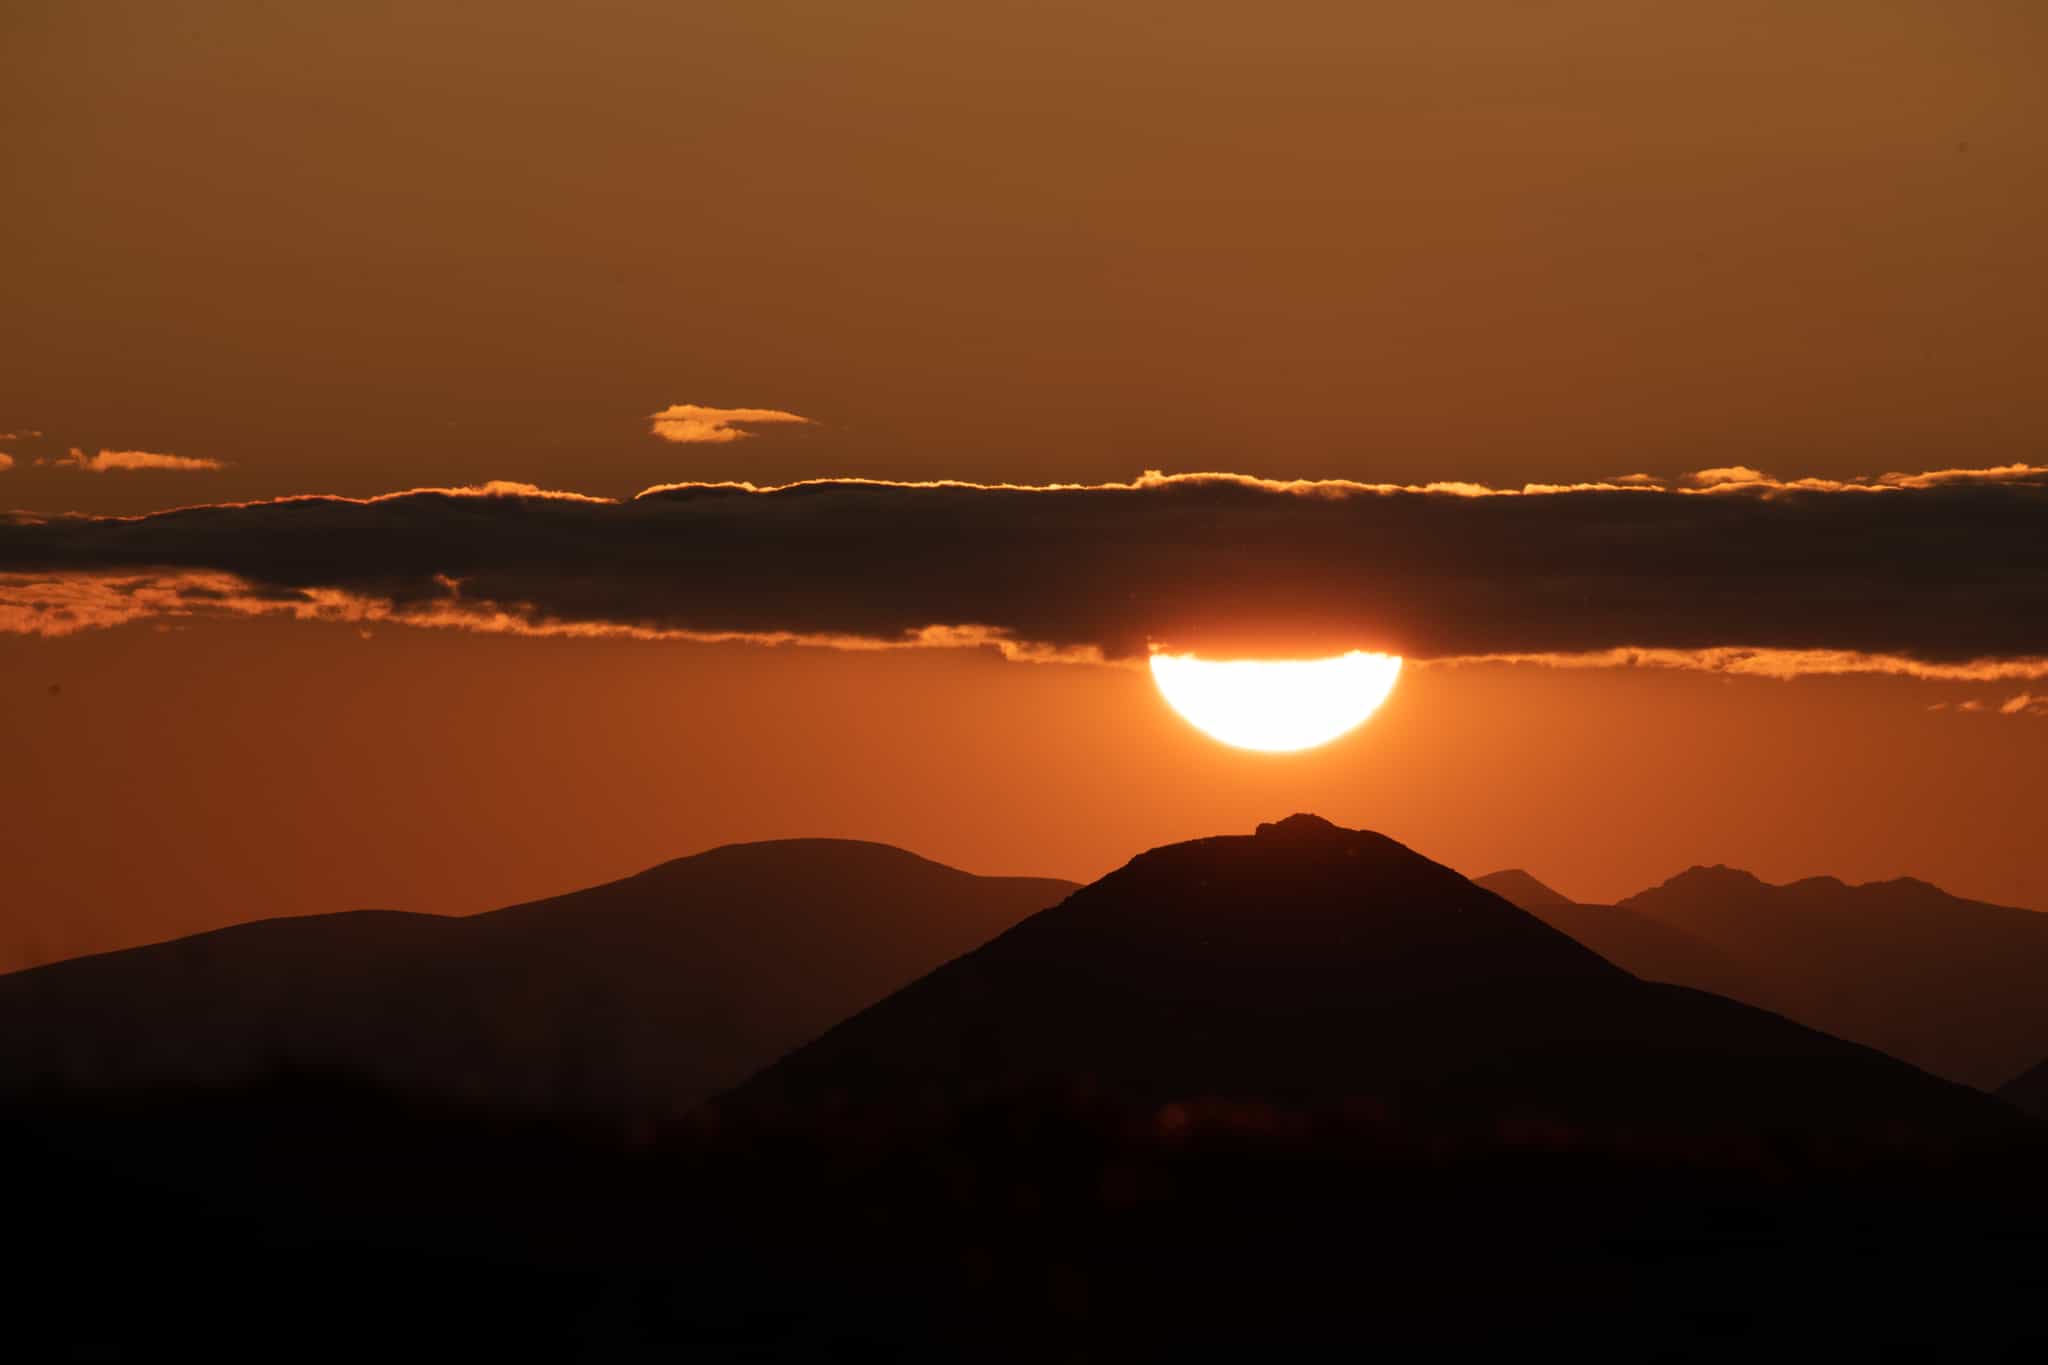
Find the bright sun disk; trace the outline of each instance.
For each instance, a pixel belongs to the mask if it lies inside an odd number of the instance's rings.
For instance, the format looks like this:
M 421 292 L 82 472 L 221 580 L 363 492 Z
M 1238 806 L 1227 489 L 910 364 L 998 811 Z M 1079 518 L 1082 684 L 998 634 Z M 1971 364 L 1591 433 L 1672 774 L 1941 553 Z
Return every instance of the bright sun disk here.
M 1207 661 L 1190 654 L 1152 654 L 1150 664 L 1155 684 L 1170 706 L 1191 724 L 1223 743 L 1252 750 L 1280 752 L 1310 748 L 1337 738 L 1369 718 L 1388 696 L 1400 672 L 1402 660 L 1395 656 L 1354 651 L 1341 656 L 1307 661 Z

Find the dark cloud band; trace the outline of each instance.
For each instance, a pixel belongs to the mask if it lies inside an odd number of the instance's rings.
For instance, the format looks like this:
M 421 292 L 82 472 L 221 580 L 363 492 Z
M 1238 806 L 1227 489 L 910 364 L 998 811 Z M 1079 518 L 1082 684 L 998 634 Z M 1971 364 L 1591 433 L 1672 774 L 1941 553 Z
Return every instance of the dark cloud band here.
M 1724 648 L 1855 651 L 1932 662 L 2048 656 L 2048 477 L 2023 469 L 1988 477 L 1929 477 L 1883 486 L 1749 484 L 1695 492 L 1594 487 L 1500 495 L 1195 476 L 1076 488 L 817 482 L 772 489 L 686 484 L 618 502 L 511 489 L 421 491 L 368 500 L 313 498 L 191 508 L 131 519 L 17 518 L 0 523 L 0 571 L 18 583 L 200 570 L 285 607 L 340 593 L 394 618 L 488 612 L 516 626 L 610 627 L 657 632 L 907 640 L 934 626 L 973 626 L 1034 646 L 1130 659 L 1156 646 L 1222 654 L 1382 649 L 1416 658 Z

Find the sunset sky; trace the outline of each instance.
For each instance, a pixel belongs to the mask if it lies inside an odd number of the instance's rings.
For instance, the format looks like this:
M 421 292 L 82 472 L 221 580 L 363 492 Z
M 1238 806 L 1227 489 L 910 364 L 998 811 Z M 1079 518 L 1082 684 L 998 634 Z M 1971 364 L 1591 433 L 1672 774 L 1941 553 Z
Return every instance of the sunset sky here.
M 2048 309 L 2048 11 L 2031 0 L 1557 0 L 995 3 L 794 0 L 291 4 L 24 1 L 0 15 L 0 161 L 14 190 L 0 224 L 0 901 L 0 970 L 273 914 L 379 906 L 466 912 L 587 885 L 722 842 L 806 834 L 878 838 L 975 871 L 1093 878 L 1145 847 L 1308 811 L 1386 833 L 1470 874 L 1520 864 L 1574 897 L 1609 900 L 1701 862 L 1860 881 L 1915 874 L 1962 895 L 2048 910 Z M 1409 662 L 1377 717 L 1326 748 L 1275 756 L 1220 746 L 1168 710 L 1142 667 L 1152 647 L 1290 657 L 1384 648 Z

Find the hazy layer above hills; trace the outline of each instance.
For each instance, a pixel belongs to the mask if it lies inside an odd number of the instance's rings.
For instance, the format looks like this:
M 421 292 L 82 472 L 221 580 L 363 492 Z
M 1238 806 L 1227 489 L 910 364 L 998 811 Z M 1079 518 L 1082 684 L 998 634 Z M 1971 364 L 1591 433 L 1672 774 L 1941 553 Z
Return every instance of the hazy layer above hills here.
M 222 1086 L 278 1069 L 338 1070 L 415 1094 L 497 1107 L 673 1113 L 738 1080 L 862 1006 L 1071 892 L 1073 884 L 1049 879 L 977 877 L 878 843 L 790 840 L 722 847 L 592 889 L 463 919 L 375 910 L 265 921 L 0 977 L 0 1090 L 45 1085 L 100 1091 Z
M 1817 1029 L 1864 1043 L 1941 1075 L 1986 1089 L 1998 1086 L 2048 1055 L 2048 914 L 1960 899 L 1914 878 L 1852 886 L 1825 876 L 1774 886 L 1738 869 L 1698 866 L 1611 907 L 1573 904 L 1524 872 L 1496 873 L 1479 880 L 1637 975 L 1713 991 L 1779 1012 Z

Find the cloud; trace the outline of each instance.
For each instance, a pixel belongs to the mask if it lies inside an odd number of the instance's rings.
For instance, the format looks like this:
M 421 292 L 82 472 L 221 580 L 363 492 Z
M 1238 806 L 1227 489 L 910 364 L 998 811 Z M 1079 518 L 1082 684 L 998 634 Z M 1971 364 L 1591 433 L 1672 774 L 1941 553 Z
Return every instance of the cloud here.
M 1015 639 L 998 628 L 932 625 L 889 640 L 857 635 L 772 631 L 706 631 L 599 621 L 550 620 L 463 598 L 457 581 L 444 581 L 445 598 L 427 603 L 403 603 L 335 589 L 264 591 L 235 576 L 200 570 L 163 574 L 131 575 L 62 574 L 49 576 L 0 574 L 0 631 L 53 638 L 138 622 L 220 617 L 272 617 L 363 625 L 386 624 L 543 638 L 590 638 L 815 647 L 861 652 L 909 649 L 988 648 L 1015 662 L 1116 664 L 1092 646 L 1055 647 Z
M 1700 489 L 1534 484 L 1519 490 L 1152 474 L 1124 484 L 1031 486 L 831 480 L 762 488 L 735 483 L 668 485 L 623 502 L 509 484 L 192 507 L 136 518 L 0 516 L 0 628 L 48 634 L 149 617 L 255 612 L 510 632 L 828 644 L 845 648 L 987 645 L 1023 658 L 1138 660 L 1154 647 L 1221 655 L 1312 656 L 1363 647 L 1445 666 L 1496 661 L 1579 667 L 1673 667 L 1772 677 L 1863 671 L 1956 680 L 2048 678 L 2048 471 L 2027 469 L 1914 482 Z
M 2007 716 L 2048 716 L 2048 694 L 2037 695 L 2025 693 L 2021 693 L 2010 698 L 1999 707 L 2000 714 Z
M 12 456 L 4 452 L 0 452 L 0 471 L 4 471 L 13 467 L 15 462 Z
M 1768 649 L 1729 647 L 1684 650 L 1622 647 L 1613 649 L 1567 653 L 1502 653 L 1423 660 L 1424 666 L 1449 667 L 1495 664 L 1529 665 L 1565 669 L 1631 668 L 1696 671 L 1783 680 L 1801 677 L 1863 675 L 1908 677 L 1928 681 L 2015 681 L 2048 678 L 2048 656 L 1930 661 L 1899 654 L 1836 649 Z M 1928 710 L 1946 709 L 1946 703 L 1934 703 Z M 1966 702 L 1958 709 L 1976 709 Z
M 1733 466 L 1704 469 L 1684 475 L 1685 481 L 1698 486 L 1714 486 L 1736 484 L 1759 484 L 1767 481 L 1767 476 L 1748 466 Z
M 147 470 L 176 471 L 217 471 L 226 467 L 221 461 L 136 450 L 119 451 L 103 449 L 91 456 L 74 446 L 67 455 L 50 462 L 55 465 L 96 473 Z
M 811 419 L 781 410 L 744 408 L 724 409 L 691 404 L 676 404 L 650 415 L 651 434 L 675 443 L 729 443 L 757 434 L 741 429 L 747 425 L 772 424 L 811 424 Z

